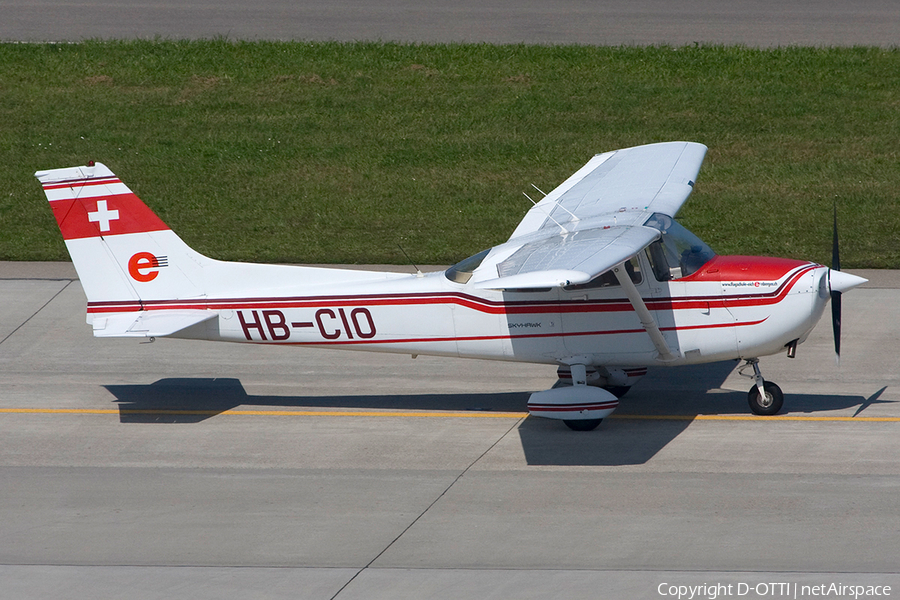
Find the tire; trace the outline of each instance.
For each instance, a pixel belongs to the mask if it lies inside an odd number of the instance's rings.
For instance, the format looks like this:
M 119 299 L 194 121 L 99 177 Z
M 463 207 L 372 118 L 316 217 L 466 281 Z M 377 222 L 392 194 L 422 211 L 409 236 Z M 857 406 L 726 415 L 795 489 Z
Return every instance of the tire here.
M 775 384 L 767 381 L 763 383 L 766 394 L 765 401 L 760 401 L 760 396 L 757 386 L 752 387 L 748 393 L 748 402 L 751 410 L 754 414 L 764 416 L 769 416 L 777 414 L 782 408 L 784 399 L 782 390 Z
M 591 431 L 597 428 L 601 423 L 603 419 L 583 419 L 579 420 L 564 420 L 565 425 L 569 427 L 571 430 L 578 431 Z
M 628 393 L 631 388 L 630 386 L 604 386 L 603 389 L 610 392 L 617 398 L 621 398 Z

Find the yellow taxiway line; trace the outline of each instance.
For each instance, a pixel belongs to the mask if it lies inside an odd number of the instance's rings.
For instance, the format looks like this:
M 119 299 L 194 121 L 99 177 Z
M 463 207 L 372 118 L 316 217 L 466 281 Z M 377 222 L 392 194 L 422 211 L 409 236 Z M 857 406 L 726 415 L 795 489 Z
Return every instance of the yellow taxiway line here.
M 641 415 L 613 414 L 609 418 L 622 419 L 653 420 L 697 420 L 720 421 L 818 421 L 847 422 L 900 422 L 900 417 L 864 417 L 842 416 L 808 416 L 780 415 L 770 416 L 748 415 Z
M 344 417 L 395 417 L 430 418 L 509 418 L 520 419 L 528 416 L 528 412 L 454 411 L 396 411 L 286 410 L 246 410 L 230 409 L 222 411 L 210 410 L 121 409 L 9 408 L 0 408 L 0 414 L 67 414 L 90 415 L 157 415 L 180 416 L 301 416 Z M 797 416 L 793 415 L 773 416 L 741 415 L 648 415 L 614 414 L 609 418 L 617 419 L 679 421 L 791 421 L 870 422 L 900 422 L 900 417 L 824 416 Z
M 437 417 L 448 418 L 452 417 L 469 418 L 522 418 L 529 415 L 525 412 L 460 411 L 456 412 L 424 411 L 356 411 L 262 410 L 242 410 L 230 409 L 221 411 L 213 410 L 124 409 L 51 409 L 29 408 L 0 408 L 0 413 L 39 414 L 87 414 L 102 415 L 106 414 L 125 415 L 154 415 L 213 416 L 217 415 L 232 416 L 329 416 L 352 417 Z

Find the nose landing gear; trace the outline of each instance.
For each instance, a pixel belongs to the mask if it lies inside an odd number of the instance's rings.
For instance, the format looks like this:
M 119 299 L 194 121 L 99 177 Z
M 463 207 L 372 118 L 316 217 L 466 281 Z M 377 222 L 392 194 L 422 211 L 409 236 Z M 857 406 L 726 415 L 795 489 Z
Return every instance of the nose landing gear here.
M 764 380 L 760 370 L 757 358 L 747 359 L 745 364 L 738 371 L 740 375 L 754 379 L 755 384 L 748 393 L 748 403 L 752 412 L 758 415 L 769 416 L 777 414 L 783 406 L 784 397 L 781 388 L 773 383 Z M 743 372 L 750 365 L 755 373 L 751 375 Z

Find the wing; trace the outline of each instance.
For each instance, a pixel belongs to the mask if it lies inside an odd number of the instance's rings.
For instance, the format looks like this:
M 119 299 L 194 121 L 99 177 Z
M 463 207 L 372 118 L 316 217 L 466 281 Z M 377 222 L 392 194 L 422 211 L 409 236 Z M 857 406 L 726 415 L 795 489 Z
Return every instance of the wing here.
M 513 233 L 510 239 L 568 222 L 575 217 L 582 220 L 594 216 L 616 212 L 622 209 L 662 213 L 673 217 L 690 194 L 707 150 L 706 145 L 690 142 L 667 142 L 618 150 L 597 155 L 531 209 Z
M 481 269 L 473 281 L 476 287 L 487 289 L 532 289 L 584 283 L 635 255 L 660 236 L 659 229 L 644 225 L 655 212 L 673 217 L 690 194 L 707 149 L 704 145 L 690 142 L 671 142 L 629 148 L 597 155 L 528 212 L 507 243 L 494 248 L 484 262 L 484 266 L 493 266 L 497 269 Z

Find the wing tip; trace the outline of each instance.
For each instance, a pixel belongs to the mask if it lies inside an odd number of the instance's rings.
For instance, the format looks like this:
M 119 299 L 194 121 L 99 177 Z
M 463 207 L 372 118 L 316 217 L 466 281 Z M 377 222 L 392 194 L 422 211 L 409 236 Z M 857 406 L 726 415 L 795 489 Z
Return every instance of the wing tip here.
M 99 162 L 89 161 L 86 165 L 43 170 L 36 171 L 34 175 L 40 182 L 43 185 L 67 181 L 71 181 L 75 182 L 88 179 L 93 179 L 105 177 L 115 177 L 114 173 L 105 165 Z

